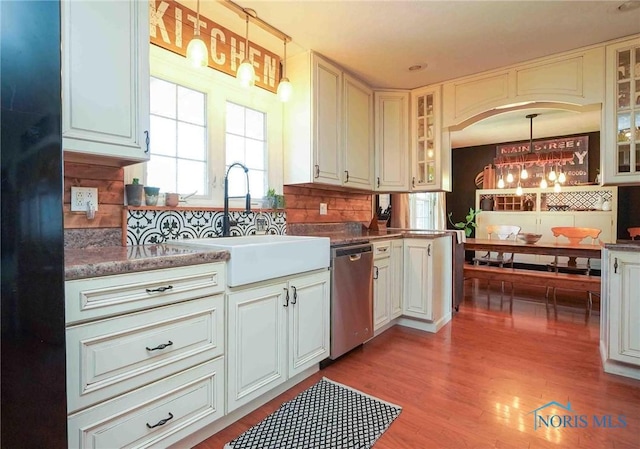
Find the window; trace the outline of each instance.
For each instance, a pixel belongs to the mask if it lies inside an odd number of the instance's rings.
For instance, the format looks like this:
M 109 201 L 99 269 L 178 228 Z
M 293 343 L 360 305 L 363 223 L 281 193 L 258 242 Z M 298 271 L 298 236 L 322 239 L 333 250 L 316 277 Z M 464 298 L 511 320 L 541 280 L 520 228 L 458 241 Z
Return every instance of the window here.
M 227 101 L 226 106 L 225 163 L 225 172 L 233 162 L 240 162 L 248 168 L 249 185 L 252 198 L 259 198 L 265 196 L 267 183 L 266 158 L 266 115 L 262 112 Z M 232 171 L 229 175 L 229 196 L 241 196 L 247 193 L 246 177 Z
M 159 186 L 162 192 L 196 193 L 203 196 L 208 196 L 207 149 L 207 139 L 206 94 L 162 79 L 151 77 L 150 105 L 151 109 L 150 120 L 150 133 L 153 138 L 150 148 L 151 154 L 147 167 L 146 185 Z
M 438 193 L 414 193 L 409 195 L 410 218 L 411 228 L 418 229 L 438 229 L 436 221 L 436 204 L 438 196 Z

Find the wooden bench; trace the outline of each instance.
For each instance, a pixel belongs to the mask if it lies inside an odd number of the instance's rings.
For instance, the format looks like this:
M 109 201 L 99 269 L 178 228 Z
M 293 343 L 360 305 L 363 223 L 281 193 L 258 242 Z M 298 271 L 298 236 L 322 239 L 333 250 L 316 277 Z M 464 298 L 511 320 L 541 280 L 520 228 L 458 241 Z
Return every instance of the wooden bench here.
M 556 298 L 555 289 L 558 288 L 583 291 L 588 292 L 588 297 L 587 312 L 590 313 L 592 304 L 592 293 L 600 294 L 601 280 L 599 276 L 595 276 L 569 273 L 561 273 L 523 269 L 511 268 L 503 268 L 492 266 L 481 266 L 465 264 L 464 269 L 464 279 L 481 279 L 489 281 L 511 282 L 513 292 L 513 283 L 522 283 L 531 284 L 554 288 L 553 294 L 554 310 L 556 309 Z M 545 295 L 546 303 L 548 307 L 548 295 Z

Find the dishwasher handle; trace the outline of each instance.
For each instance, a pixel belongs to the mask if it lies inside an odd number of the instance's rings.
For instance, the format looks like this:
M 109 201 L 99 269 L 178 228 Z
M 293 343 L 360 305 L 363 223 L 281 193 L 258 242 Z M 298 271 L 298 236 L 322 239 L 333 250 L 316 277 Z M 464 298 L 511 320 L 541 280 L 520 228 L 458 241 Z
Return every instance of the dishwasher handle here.
M 359 254 L 355 254 L 349 255 L 349 260 L 353 262 L 353 261 L 357 261 L 361 259 L 362 255 L 362 253 L 357 253 Z

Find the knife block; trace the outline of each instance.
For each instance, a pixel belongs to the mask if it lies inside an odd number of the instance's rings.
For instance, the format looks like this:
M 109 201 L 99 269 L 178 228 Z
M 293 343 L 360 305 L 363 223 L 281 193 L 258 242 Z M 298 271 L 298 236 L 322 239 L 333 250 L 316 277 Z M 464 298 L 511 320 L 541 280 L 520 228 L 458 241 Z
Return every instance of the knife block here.
M 386 231 L 387 227 L 387 220 L 380 220 L 375 216 L 374 216 L 371 221 L 369 226 L 369 230 L 382 231 Z

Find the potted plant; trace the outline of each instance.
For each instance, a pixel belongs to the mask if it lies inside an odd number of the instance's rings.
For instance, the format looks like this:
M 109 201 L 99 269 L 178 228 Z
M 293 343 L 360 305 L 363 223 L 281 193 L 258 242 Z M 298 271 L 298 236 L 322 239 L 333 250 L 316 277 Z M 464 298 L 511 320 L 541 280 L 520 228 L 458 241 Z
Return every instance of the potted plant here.
M 277 207 L 277 195 L 274 188 L 269 188 L 265 197 L 265 202 L 264 207 L 267 207 L 275 210 Z
M 142 206 L 143 192 L 144 192 L 143 185 L 139 183 L 139 178 L 133 178 L 132 184 L 126 184 L 125 187 L 127 202 L 128 205 L 133 206 Z
M 158 197 L 160 189 L 159 187 L 152 187 L 146 186 L 144 187 L 145 199 L 145 204 L 148 206 L 156 206 L 158 201 Z
M 468 213 L 465 218 L 465 221 L 454 223 L 452 220 L 452 215 L 451 211 L 448 215 L 449 221 L 453 227 L 457 229 L 464 230 L 465 234 L 465 237 L 469 237 L 474 229 L 476 228 L 475 218 L 481 211 L 480 209 L 476 209 L 470 208 Z

